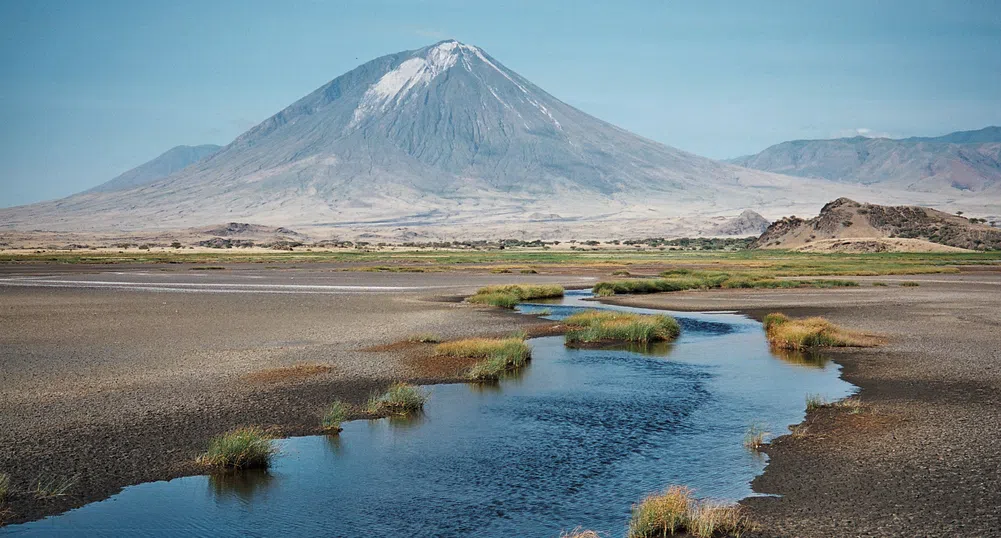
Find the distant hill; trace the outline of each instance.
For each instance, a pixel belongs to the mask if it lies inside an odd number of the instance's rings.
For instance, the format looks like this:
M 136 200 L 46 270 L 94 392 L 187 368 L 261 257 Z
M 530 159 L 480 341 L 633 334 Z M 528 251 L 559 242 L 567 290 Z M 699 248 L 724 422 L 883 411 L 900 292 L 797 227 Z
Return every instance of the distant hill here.
M 88 192 L 109 192 L 125 190 L 144 185 L 166 177 L 187 167 L 219 151 L 222 146 L 207 144 L 208 145 L 189 146 L 183 145 L 174 147 L 154 159 L 125 172 L 111 180 L 89 190 Z
M 836 240 L 854 242 L 888 238 L 913 239 L 959 248 L 982 250 L 1001 250 L 1001 230 L 969 219 L 928 208 L 912 206 L 884 206 L 872 204 L 862 204 L 846 198 L 840 198 L 825 205 L 818 216 L 807 220 L 795 217 L 787 217 L 773 223 L 757 240 L 751 247 L 762 248 L 799 249 L 822 241 L 826 245 L 838 246 Z
M 897 139 L 856 137 L 827 140 L 801 140 L 785 142 L 772 146 L 757 154 L 728 160 L 734 164 L 760 170 L 805 177 L 826 179 L 843 183 L 856 183 L 900 190 L 948 194 L 975 193 L 1001 197 L 1001 128 L 992 126 L 980 130 L 957 132 L 938 137 Z
M 768 227 L 770 222 L 755 211 L 749 210 L 744 210 L 740 215 L 715 226 L 711 233 L 722 236 L 734 236 L 749 237 L 762 234 Z

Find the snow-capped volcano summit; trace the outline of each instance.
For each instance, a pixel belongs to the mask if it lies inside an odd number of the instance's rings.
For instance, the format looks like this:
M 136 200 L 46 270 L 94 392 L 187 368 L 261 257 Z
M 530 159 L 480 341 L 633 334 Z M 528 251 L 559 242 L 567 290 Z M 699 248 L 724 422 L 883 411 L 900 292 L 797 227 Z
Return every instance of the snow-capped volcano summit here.
M 343 74 L 254 127 L 211 156 L 160 180 L 110 192 L 96 189 L 61 200 L 0 211 L 0 226 L 11 228 L 84 229 L 176 228 L 234 221 L 287 226 L 420 226 L 533 221 L 538 214 L 564 223 L 629 218 L 649 219 L 709 212 L 735 214 L 746 208 L 818 207 L 833 195 L 826 182 L 753 171 L 707 159 L 645 139 L 595 118 L 551 96 L 475 46 L 449 40 L 415 50 L 380 57 Z M 858 192 L 844 193 L 866 199 L 874 199 Z

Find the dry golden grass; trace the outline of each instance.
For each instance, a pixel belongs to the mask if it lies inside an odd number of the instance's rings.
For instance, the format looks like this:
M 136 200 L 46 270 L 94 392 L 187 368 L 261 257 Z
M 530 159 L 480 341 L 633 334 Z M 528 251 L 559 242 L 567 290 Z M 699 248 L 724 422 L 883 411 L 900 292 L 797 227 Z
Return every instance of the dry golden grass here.
M 597 532 L 590 530 L 583 530 L 579 528 L 573 529 L 575 530 L 561 532 L 560 538 L 601 538 Z
M 739 505 L 730 505 L 707 500 L 698 500 L 693 498 L 691 489 L 683 486 L 671 486 L 662 494 L 651 494 L 633 508 L 627 538 L 661 538 L 681 532 L 700 538 L 712 538 L 718 536 L 740 536 L 745 532 L 751 530 L 752 526 Z
M 314 363 L 298 363 L 291 366 L 268 369 L 252 372 L 243 376 L 242 379 L 252 383 L 274 383 L 307 378 L 323 374 L 333 370 L 330 366 Z
M 439 344 L 435 348 L 435 355 L 450 357 L 480 359 L 470 370 L 468 375 L 471 379 L 480 380 L 495 380 L 501 377 L 504 373 L 524 366 L 530 358 L 530 349 L 524 341 L 524 333 L 507 338 L 500 339 L 480 338 L 473 338 Z
M 765 331 L 769 341 L 773 346 L 782 349 L 802 350 L 815 347 L 872 347 L 877 345 L 881 342 L 877 337 L 854 331 L 844 329 L 820 317 L 814 317 L 802 319 L 792 319 L 782 314 L 774 313 L 766 316 L 764 322 Z

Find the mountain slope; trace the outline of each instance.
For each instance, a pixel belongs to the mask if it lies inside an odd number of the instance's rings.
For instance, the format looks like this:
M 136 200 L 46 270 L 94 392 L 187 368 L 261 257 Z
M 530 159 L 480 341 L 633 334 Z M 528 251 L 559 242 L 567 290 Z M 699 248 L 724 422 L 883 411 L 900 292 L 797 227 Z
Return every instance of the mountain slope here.
M 873 204 L 862 204 L 846 198 L 840 198 L 825 205 L 817 217 L 806 220 L 794 217 L 787 217 L 773 223 L 756 241 L 752 246 L 756 248 L 771 248 L 792 249 L 806 247 L 813 243 L 827 242 L 830 247 L 832 239 L 851 242 L 888 238 L 914 239 L 966 249 L 1001 249 L 1001 230 L 958 216 L 928 208 L 911 206 L 885 206 Z
M 804 177 L 821 178 L 847 183 L 860 183 L 910 191 L 959 194 L 965 192 L 1001 195 L 1001 128 L 989 127 L 978 131 L 958 132 L 935 138 L 921 138 L 895 139 L 858 137 L 829 140 L 802 140 L 786 142 L 772 146 L 757 154 L 733 159 L 727 162 L 755 169 Z
M 172 148 L 154 159 L 125 172 L 109 181 L 95 187 L 87 192 L 109 192 L 128 189 L 147 184 L 170 175 L 217 152 L 222 146 L 207 144 L 208 145 L 188 146 L 183 145 Z
M 497 234 L 609 221 L 647 222 L 655 230 L 658 220 L 681 215 L 734 215 L 749 207 L 774 214 L 819 207 L 831 194 L 831 183 L 750 170 L 708 159 L 645 139 L 595 118 L 556 99 L 476 47 L 445 40 L 431 46 L 381 57 L 338 77 L 243 134 L 213 155 L 165 178 L 122 190 L 82 193 L 62 200 L 0 211 L 0 226 L 7 228 L 100 229 L 182 228 L 234 221 L 276 226 L 387 229 L 446 227 L 458 234 L 481 233 L 489 223 Z M 839 194 L 899 201 L 893 192 L 877 194 L 856 186 L 838 186 Z M 532 215 L 559 215 L 556 219 L 537 219 Z

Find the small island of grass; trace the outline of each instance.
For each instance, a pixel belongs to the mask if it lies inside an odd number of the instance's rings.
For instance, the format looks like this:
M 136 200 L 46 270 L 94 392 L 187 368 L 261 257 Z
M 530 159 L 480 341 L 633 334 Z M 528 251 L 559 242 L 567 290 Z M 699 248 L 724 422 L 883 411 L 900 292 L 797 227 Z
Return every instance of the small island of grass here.
M 619 343 L 648 343 L 670 341 L 678 337 L 680 333 L 680 326 L 674 318 L 666 315 L 642 315 L 618 312 L 593 310 L 576 313 L 563 320 L 568 327 L 565 337 L 566 344 L 574 346 Z
M 763 323 L 768 341 L 774 346 L 781 349 L 802 350 L 818 347 L 871 347 L 877 344 L 878 340 L 874 337 L 842 328 L 821 317 L 814 317 L 802 319 L 793 319 L 781 313 L 773 313 L 765 316 Z
M 513 308 L 520 302 L 534 299 L 557 298 L 564 296 L 564 288 L 559 285 L 542 285 L 513 284 L 509 285 L 503 285 L 487 286 L 479 289 L 475 295 L 466 299 L 469 303 L 484 304 L 506 308 Z
M 435 349 L 436 355 L 458 358 L 481 359 L 468 371 L 468 377 L 473 380 L 486 381 L 499 379 L 504 373 L 512 371 L 525 365 L 530 358 L 530 349 L 521 336 L 505 338 L 472 338 L 439 344 Z

